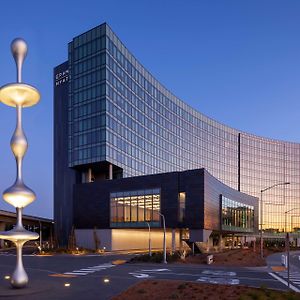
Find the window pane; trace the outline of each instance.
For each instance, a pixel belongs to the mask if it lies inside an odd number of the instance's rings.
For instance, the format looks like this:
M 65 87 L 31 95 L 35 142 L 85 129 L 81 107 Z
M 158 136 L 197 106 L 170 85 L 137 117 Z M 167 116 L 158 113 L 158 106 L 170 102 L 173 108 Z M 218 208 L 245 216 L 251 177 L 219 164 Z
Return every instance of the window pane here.
M 140 222 L 145 220 L 144 215 L 144 205 L 145 207 L 144 200 L 144 196 L 139 196 L 138 199 L 138 221 Z

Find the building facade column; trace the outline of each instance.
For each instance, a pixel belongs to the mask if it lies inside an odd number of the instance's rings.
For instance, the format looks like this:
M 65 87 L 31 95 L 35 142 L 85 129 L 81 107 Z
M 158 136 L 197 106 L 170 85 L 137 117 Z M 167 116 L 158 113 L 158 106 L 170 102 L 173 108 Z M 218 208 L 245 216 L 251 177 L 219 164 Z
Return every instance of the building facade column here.
M 219 235 L 218 246 L 219 250 L 223 250 L 224 246 L 224 242 L 222 234 Z
M 113 178 L 113 165 L 111 164 L 109 164 L 109 180 L 112 180 Z
M 176 230 L 174 229 L 172 229 L 172 252 L 174 253 L 176 250 Z
M 5 231 L 5 223 L 4 222 L 0 222 L 0 232 L 3 231 Z M 0 239 L 0 249 L 4 248 L 4 242 L 6 242 L 2 239 Z
M 92 170 L 93 169 L 89 168 L 87 174 L 87 181 L 88 183 L 92 182 Z

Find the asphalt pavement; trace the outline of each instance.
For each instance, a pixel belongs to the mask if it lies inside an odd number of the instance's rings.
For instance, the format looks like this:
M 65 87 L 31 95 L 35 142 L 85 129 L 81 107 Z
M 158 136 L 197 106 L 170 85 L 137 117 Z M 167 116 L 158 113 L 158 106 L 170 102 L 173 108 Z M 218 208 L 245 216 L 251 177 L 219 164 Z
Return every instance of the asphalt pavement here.
M 158 280 L 163 279 L 184 280 L 203 283 L 238 285 L 238 284 L 256 287 L 266 286 L 270 288 L 286 290 L 287 286 L 272 275 L 269 267 L 257 268 L 239 268 L 217 267 L 213 265 L 196 265 L 175 263 L 169 264 L 133 263 L 117 264 L 122 260 L 127 260 L 134 255 L 119 254 L 115 255 L 87 255 L 83 256 L 67 255 L 46 256 L 24 255 L 24 265 L 30 280 L 28 288 L 17 290 L 10 289 L 9 280 L 4 278 L 10 275 L 14 268 L 16 258 L 13 254 L 1 252 L 0 255 L 0 297 L 7 297 L 18 300 L 29 294 L 31 300 L 56 299 L 98 299 L 109 299 L 125 290 L 133 284 L 146 279 L 153 279 Z
M 293 290 L 300 293 L 300 251 L 290 251 L 290 268 L 289 275 L 287 269 L 282 260 L 282 256 L 286 256 L 286 253 L 276 253 L 267 257 L 267 261 L 271 276 L 272 276 L 281 282 L 285 285 L 290 287 Z

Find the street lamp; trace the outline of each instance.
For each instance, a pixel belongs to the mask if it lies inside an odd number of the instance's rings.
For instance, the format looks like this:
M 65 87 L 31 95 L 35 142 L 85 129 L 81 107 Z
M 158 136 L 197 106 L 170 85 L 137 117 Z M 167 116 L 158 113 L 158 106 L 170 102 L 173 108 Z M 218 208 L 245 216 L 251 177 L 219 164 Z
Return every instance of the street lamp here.
M 40 220 L 39 221 L 39 233 L 40 231 L 39 237 L 40 251 L 42 251 L 42 224 Z
M 287 185 L 291 183 L 289 182 L 281 182 L 283 183 L 278 183 L 261 190 L 260 192 L 261 194 L 260 201 L 261 199 L 260 212 L 261 217 L 260 236 L 260 248 L 261 258 L 263 258 L 263 232 L 262 234 L 263 226 L 263 199 L 262 201 L 263 192 L 264 192 L 273 188 L 278 187 L 276 186 Z
M 285 212 L 285 223 L 286 239 L 285 243 L 286 247 L 287 268 L 288 274 L 288 287 L 290 287 L 290 256 L 289 249 L 290 251 L 289 240 L 289 232 L 287 230 L 287 214 L 292 211 L 299 209 L 300 209 L 300 208 L 293 208 Z
M 164 261 L 162 261 L 166 264 L 167 264 L 166 251 L 166 232 L 165 219 L 164 215 L 159 212 L 157 213 L 162 217 L 163 221 L 164 235 L 163 240 L 164 256 Z
M 151 247 L 151 230 L 149 222 L 146 222 L 148 226 L 149 234 L 148 242 L 149 252 L 149 256 L 151 257 L 152 256 Z

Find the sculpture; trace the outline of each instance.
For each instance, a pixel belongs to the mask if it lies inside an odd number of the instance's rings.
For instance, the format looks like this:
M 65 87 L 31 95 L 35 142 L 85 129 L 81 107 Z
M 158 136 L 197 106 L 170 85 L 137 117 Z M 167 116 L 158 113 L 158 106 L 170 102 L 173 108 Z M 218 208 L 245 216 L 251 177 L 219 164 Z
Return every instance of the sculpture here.
M 23 208 L 25 207 L 35 200 L 36 196 L 32 190 L 24 184 L 22 173 L 22 164 L 23 158 L 27 150 L 28 146 L 27 140 L 22 127 L 22 108 L 32 106 L 38 103 L 40 99 L 40 95 L 37 89 L 29 85 L 22 83 L 22 68 L 24 60 L 27 54 L 27 44 L 23 39 L 17 38 L 11 42 L 11 50 L 16 63 L 17 71 L 17 83 L 7 84 L 0 88 L 0 101 L 9 106 L 16 107 L 17 118 L 15 130 L 10 142 L 11 149 L 15 157 L 17 170 L 16 179 L 13 185 L 4 191 L 3 196 L 4 200 L 16 208 L 17 222 L 14 228 L 10 231 L 0 232 L 0 238 L 15 242 L 17 255 L 16 267 L 11 278 L 11 285 L 15 288 L 22 288 L 26 286 L 28 282 L 28 277 L 23 267 L 22 254 L 23 245 L 28 241 L 38 239 L 39 235 L 37 233 L 28 231 L 23 227 L 22 220 L 22 216 Z

